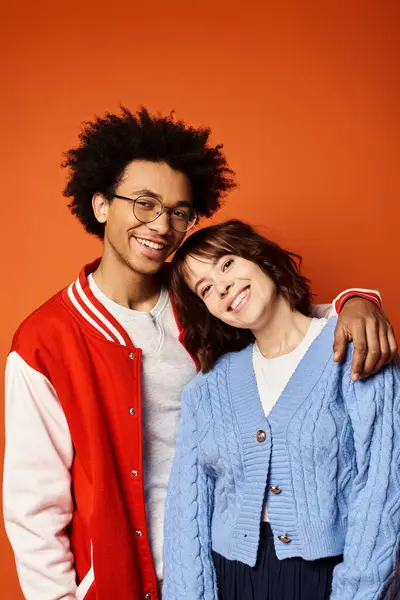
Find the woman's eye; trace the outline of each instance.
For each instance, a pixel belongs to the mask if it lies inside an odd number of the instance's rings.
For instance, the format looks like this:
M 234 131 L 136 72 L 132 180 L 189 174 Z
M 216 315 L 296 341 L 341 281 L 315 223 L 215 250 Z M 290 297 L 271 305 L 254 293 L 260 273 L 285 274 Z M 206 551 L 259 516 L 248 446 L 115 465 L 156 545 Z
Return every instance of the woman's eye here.
M 211 285 L 208 285 L 203 289 L 201 295 L 203 299 L 210 290 L 211 289 Z
M 233 259 L 230 259 L 226 261 L 223 266 L 223 271 L 224 271 L 232 265 L 233 261 Z

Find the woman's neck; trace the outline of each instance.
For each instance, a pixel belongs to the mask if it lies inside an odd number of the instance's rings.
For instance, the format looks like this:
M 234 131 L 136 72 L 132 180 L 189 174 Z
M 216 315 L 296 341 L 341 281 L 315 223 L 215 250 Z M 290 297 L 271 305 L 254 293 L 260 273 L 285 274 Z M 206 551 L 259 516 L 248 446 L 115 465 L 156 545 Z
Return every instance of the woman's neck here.
M 290 353 L 298 346 L 308 331 L 311 322 L 311 318 L 304 315 L 296 310 L 292 310 L 289 304 L 285 298 L 279 296 L 276 300 L 273 308 L 268 310 L 268 315 L 265 321 L 253 331 L 259 350 L 265 358 L 273 358 Z

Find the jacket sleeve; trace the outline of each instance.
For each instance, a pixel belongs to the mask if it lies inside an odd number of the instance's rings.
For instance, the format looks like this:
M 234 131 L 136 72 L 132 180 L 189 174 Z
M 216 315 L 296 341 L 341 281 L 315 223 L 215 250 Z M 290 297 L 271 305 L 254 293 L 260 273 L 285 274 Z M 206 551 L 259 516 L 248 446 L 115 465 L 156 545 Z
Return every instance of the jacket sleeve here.
M 183 392 L 182 403 L 182 415 L 177 440 L 177 444 L 166 502 L 164 529 L 164 567 L 163 600 L 217 600 L 216 580 L 211 551 L 211 520 L 214 490 L 214 480 L 203 468 L 200 458 L 199 444 L 205 432 L 198 431 L 194 405 L 198 405 L 200 393 L 197 388 Z
M 73 449 L 67 422 L 52 385 L 43 375 L 29 366 L 17 352 L 12 352 L 8 358 L 6 372 L 6 442 L 3 487 L 3 496 L 5 527 L 15 555 L 20 584 L 26 600 L 73 600 L 77 589 L 73 560 L 66 529 L 72 518 L 73 506 L 70 488 L 71 484 L 70 469 L 73 458 Z
M 342 292 L 335 298 L 331 304 L 323 304 L 313 305 L 311 308 L 311 313 L 313 317 L 320 318 L 330 318 L 339 315 L 345 302 L 349 299 L 355 297 L 363 298 L 375 303 L 381 310 L 383 309 L 381 297 L 378 291 L 361 288 L 352 288 Z
M 400 533 L 400 372 L 398 364 L 390 364 L 376 375 L 364 381 L 352 383 L 347 372 L 343 378 L 343 394 L 353 431 L 356 473 L 348 503 L 348 523 L 343 562 L 335 568 L 331 600 L 375 600 L 379 598 L 397 598 L 400 593 L 399 553 Z

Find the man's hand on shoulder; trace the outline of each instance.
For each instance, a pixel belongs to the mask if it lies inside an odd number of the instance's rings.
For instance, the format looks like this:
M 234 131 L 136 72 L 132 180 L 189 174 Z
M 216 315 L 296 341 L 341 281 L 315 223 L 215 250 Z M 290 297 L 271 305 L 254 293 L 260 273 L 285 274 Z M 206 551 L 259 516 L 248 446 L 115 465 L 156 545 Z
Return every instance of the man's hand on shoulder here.
M 365 378 L 379 371 L 383 365 L 393 360 L 398 348 L 393 329 L 382 310 L 374 302 L 358 297 L 353 297 L 346 301 L 340 313 L 335 333 L 334 348 L 334 358 L 335 362 L 340 362 L 345 358 L 347 344 L 352 340 L 354 347 L 351 375 L 353 381 Z

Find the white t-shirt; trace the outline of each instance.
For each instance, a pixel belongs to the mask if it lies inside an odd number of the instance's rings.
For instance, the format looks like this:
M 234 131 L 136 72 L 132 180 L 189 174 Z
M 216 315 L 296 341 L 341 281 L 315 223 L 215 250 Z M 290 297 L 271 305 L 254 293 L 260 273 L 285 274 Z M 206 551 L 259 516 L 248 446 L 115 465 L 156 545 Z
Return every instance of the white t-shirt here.
M 253 345 L 253 363 L 259 394 L 265 415 L 267 416 L 279 398 L 291 377 L 302 359 L 313 342 L 318 336 L 327 322 L 327 318 L 313 318 L 306 334 L 298 346 L 290 353 L 269 359 L 265 358 L 260 351 L 256 343 Z M 262 520 L 268 522 L 267 507 L 265 503 L 263 510 Z
M 196 368 L 192 359 L 178 340 L 179 332 L 167 290 L 162 288 L 159 299 L 154 308 L 148 312 L 135 311 L 111 301 L 99 288 L 90 274 L 88 280 L 90 288 L 95 296 L 124 328 L 135 346 L 142 349 L 142 389 L 144 488 L 149 538 L 157 576 L 161 581 L 163 568 L 162 555 L 164 512 L 164 506 L 174 453 L 178 426 L 181 412 L 181 394 L 185 386 L 196 375 Z

